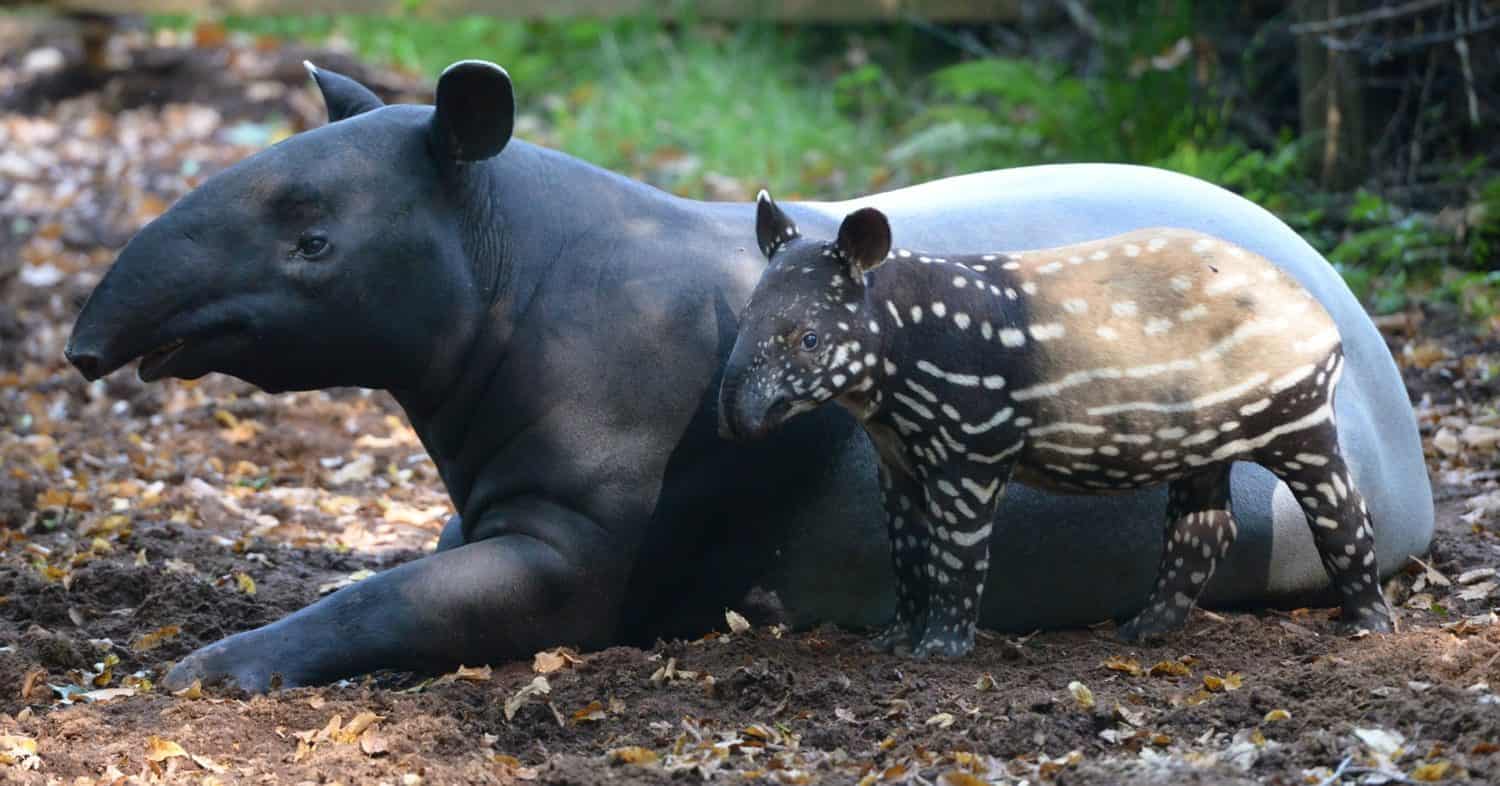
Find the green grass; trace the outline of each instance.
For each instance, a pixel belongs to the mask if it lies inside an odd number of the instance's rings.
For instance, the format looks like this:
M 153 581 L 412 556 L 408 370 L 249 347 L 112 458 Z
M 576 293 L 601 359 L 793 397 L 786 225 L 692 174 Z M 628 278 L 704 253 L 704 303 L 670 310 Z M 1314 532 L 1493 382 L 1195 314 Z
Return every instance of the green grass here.
M 504 64 L 516 82 L 521 136 L 690 197 L 747 197 L 762 186 L 783 198 L 835 199 L 958 173 L 1057 161 L 1128 161 L 1163 166 L 1230 187 L 1277 213 L 1331 259 L 1360 296 L 1378 312 L 1405 308 L 1411 295 L 1453 302 L 1477 318 L 1500 311 L 1500 276 L 1483 272 L 1500 249 L 1500 178 L 1483 187 L 1489 220 L 1464 241 L 1421 217 L 1406 216 L 1368 194 L 1348 200 L 1318 192 L 1299 170 L 1304 142 L 1286 131 L 1273 149 L 1256 149 L 1227 133 L 1223 118 L 1236 109 L 1186 68 L 1138 69 L 1141 53 L 1163 52 L 1193 29 L 1191 2 L 1168 3 L 1149 25 L 1134 25 L 1127 43 L 1101 47 L 1102 69 L 1079 75 L 1050 62 L 1017 58 L 967 58 L 939 39 L 905 25 L 861 29 L 681 23 L 670 29 L 656 20 L 522 22 L 481 17 L 455 19 L 350 17 L 227 17 L 229 30 L 321 43 L 342 42 L 362 57 L 431 79 L 453 60 L 478 57 Z M 188 17 L 156 17 L 156 26 L 187 27 Z

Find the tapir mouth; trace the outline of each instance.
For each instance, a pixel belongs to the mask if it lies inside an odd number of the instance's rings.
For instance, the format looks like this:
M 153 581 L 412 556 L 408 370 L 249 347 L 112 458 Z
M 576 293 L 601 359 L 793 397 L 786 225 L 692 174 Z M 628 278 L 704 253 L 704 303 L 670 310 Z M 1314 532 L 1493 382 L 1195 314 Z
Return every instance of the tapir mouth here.
M 177 356 L 187 343 L 185 338 L 177 338 L 161 346 L 142 355 L 138 369 L 138 377 L 145 382 L 151 382 L 167 376 L 165 372 L 172 359 Z

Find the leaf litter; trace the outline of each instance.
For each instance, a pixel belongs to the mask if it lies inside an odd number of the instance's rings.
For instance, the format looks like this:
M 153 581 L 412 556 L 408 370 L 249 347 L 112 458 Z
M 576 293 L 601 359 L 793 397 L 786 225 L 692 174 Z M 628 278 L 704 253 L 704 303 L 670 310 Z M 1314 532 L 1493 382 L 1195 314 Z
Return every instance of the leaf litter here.
M 1444 333 L 1393 338 L 1393 354 L 1407 375 L 1439 496 L 1439 529 L 1434 553 L 1390 583 L 1405 631 L 1393 637 L 1340 638 L 1325 612 L 1195 613 L 1184 633 L 1144 648 L 1113 641 L 1109 627 L 983 638 L 967 660 L 920 662 L 868 653 L 863 636 L 830 628 L 798 633 L 727 607 L 715 637 L 593 652 L 551 648 L 524 662 L 461 667 L 442 676 L 386 674 L 255 698 L 200 684 L 168 696 L 155 687 L 167 667 L 200 645 L 267 622 L 428 549 L 450 510 L 433 466 L 387 396 L 344 390 L 268 396 L 226 377 L 144 386 L 125 373 L 86 384 L 60 360 L 73 310 L 126 236 L 208 175 L 270 140 L 323 119 L 299 66 L 303 56 L 372 79 L 390 98 L 426 99 L 424 79 L 363 70 L 342 56 L 226 34 L 154 40 L 126 31 L 115 35 L 127 56 L 167 58 L 182 81 L 156 85 L 159 104 L 112 105 L 125 91 L 86 93 L 35 113 L 0 111 L 1 165 L 13 186 L 0 196 L 0 309 L 22 328 L 0 341 L 0 446 L 0 687 L 0 781 L 119 783 L 184 776 L 203 783 L 319 780 L 404 783 L 555 781 L 638 783 L 732 777 L 783 783 L 1159 783 L 1161 773 L 1205 781 L 1327 779 L 1343 760 L 1414 781 L 1481 779 L 1500 769 L 1495 571 L 1500 565 L 1500 433 L 1491 344 Z M 171 70 L 125 69 L 113 79 L 166 79 Z M 267 106 L 248 99 L 249 84 L 277 97 Z M 0 57 L 0 82 L 15 67 Z

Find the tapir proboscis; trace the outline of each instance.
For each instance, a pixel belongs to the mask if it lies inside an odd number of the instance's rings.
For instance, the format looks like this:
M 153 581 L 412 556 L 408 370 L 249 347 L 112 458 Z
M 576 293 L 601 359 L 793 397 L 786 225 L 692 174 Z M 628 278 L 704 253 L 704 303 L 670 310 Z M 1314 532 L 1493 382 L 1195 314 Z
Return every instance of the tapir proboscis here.
M 854 419 L 834 408 L 807 416 L 750 446 L 718 436 L 717 387 L 737 329 L 737 313 L 766 265 L 754 242 L 754 206 L 685 200 L 512 137 L 515 94 L 503 68 L 462 60 L 439 77 L 434 106 L 384 105 L 369 89 L 339 74 L 311 68 L 330 115 L 329 124 L 286 139 L 206 180 L 131 239 L 84 306 L 69 341 L 67 357 L 90 380 L 139 358 L 142 380 L 227 373 L 272 392 L 352 385 L 388 390 L 402 407 L 435 463 L 456 510 L 431 554 L 347 587 L 277 622 L 208 645 L 180 661 L 163 681 L 168 688 L 230 679 L 246 690 L 319 683 L 384 668 L 428 670 L 521 657 L 557 644 L 593 647 L 703 633 L 755 587 L 776 595 L 790 623 L 882 624 L 895 606 L 886 535 L 880 523 L 874 450 Z M 1376 329 L 1332 268 L 1292 230 L 1258 206 L 1206 182 L 1152 168 L 1068 164 L 965 175 L 845 202 L 784 205 L 803 231 L 832 234 L 851 209 L 876 206 L 896 224 L 898 245 L 934 252 L 1059 246 L 1157 225 L 1200 230 L 1270 259 L 1312 293 L 1340 326 L 1347 368 L 1335 404 L 1343 453 L 1368 502 L 1381 566 L 1399 566 L 1429 544 L 1434 512 L 1414 417 L 1397 370 Z M 1162 549 L 1165 493 L 1080 498 L 1018 487 L 1007 494 L 1000 516 L 1040 521 L 991 554 L 990 570 L 1007 588 L 986 598 L 979 623 L 1002 630 L 1075 625 L 1134 614 L 1148 598 Z M 1241 533 L 1206 592 L 1206 602 L 1233 605 L 1302 601 L 1328 585 L 1294 494 L 1262 468 L 1236 464 L 1229 485 Z

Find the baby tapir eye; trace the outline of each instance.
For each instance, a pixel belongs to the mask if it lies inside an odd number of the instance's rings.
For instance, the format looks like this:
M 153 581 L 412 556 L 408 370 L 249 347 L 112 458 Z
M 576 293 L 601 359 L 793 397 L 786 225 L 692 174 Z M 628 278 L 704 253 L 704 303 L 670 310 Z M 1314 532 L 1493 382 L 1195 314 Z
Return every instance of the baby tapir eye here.
M 326 255 L 332 246 L 329 241 L 323 234 L 315 232 L 304 233 L 297 241 L 296 254 L 306 259 L 315 259 Z
M 801 337 L 800 342 L 802 349 L 808 351 L 815 350 L 819 344 L 819 337 L 814 331 L 807 331 Z

